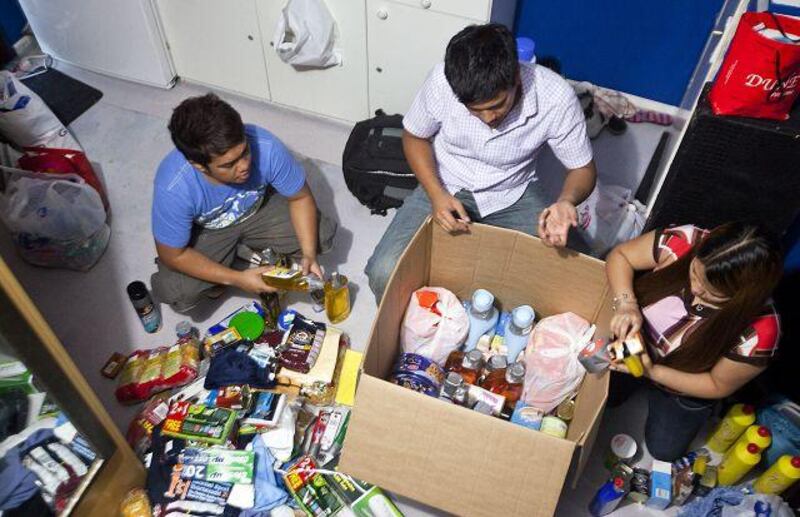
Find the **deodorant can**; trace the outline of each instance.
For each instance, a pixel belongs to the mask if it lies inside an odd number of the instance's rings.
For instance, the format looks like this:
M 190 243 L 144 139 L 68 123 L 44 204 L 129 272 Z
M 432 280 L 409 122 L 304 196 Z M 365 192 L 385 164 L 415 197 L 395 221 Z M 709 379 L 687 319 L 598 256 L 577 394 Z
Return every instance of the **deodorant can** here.
M 161 316 L 159 308 L 154 304 L 146 286 L 142 281 L 133 281 L 127 287 L 127 293 L 135 310 L 147 333 L 154 333 L 158 331 L 161 325 Z

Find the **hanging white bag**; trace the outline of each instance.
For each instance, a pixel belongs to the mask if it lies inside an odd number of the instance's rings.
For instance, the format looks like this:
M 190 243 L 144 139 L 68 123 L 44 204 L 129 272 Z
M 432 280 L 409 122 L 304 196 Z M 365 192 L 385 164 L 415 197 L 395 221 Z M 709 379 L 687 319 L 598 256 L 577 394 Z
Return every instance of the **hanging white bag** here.
M 341 64 L 342 60 L 340 53 L 334 49 L 336 37 L 336 24 L 334 19 L 323 0 L 289 0 L 282 11 L 277 24 L 273 40 L 275 50 L 282 61 L 297 67 L 306 67 L 325 68 Z
M 7 71 L 0 71 L 0 133 L 8 140 L 20 147 L 49 147 L 63 149 L 81 150 L 81 147 L 69 131 L 58 119 L 40 97 L 26 86 L 11 73 Z
M 602 258 L 617 244 L 630 240 L 639 236 L 643 231 L 646 219 L 646 207 L 633 197 L 631 190 L 620 186 L 602 184 L 598 183 L 595 189 L 585 201 L 576 207 L 578 215 L 578 230 L 591 249 L 592 255 Z
M 106 212 L 100 195 L 79 176 L 72 174 L 51 175 L 1 167 L 2 189 L 0 193 L 0 219 L 11 232 L 18 250 L 23 259 L 34 265 L 87 271 L 100 259 L 108 244 L 111 230 L 106 223 Z

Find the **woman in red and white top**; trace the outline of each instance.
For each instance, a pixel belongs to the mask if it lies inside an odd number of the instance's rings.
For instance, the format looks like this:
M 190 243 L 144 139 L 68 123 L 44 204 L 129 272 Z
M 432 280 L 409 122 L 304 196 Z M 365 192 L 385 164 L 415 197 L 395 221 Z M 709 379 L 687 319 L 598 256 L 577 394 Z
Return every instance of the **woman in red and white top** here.
M 683 455 L 700 428 L 712 414 L 714 402 L 730 395 L 764 370 L 775 353 L 780 333 L 779 319 L 769 299 L 782 274 L 782 257 L 778 242 L 756 227 L 732 222 L 708 231 L 689 225 L 651 232 L 616 247 L 607 257 L 606 271 L 614 296 L 614 314 L 610 324 L 612 333 L 623 338 L 641 330 L 648 353 L 643 355 L 644 375 L 655 384 L 649 395 L 649 409 L 645 430 L 645 440 L 651 454 L 658 459 L 672 461 Z M 626 371 L 625 366 L 614 366 L 617 371 Z M 635 273 L 648 271 L 640 277 Z

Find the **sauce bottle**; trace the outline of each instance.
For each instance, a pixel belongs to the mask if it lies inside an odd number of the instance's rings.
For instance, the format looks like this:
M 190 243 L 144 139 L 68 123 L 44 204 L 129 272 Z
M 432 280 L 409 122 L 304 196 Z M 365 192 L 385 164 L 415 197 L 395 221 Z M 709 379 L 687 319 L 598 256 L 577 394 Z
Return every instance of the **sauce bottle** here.
M 488 291 L 484 289 L 478 289 L 473 293 L 472 300 L 468 314 L 470 324 L 468 336 L 464 345 L 464 350 L 468 352 L 476 348 L 479 339 L 485 334 L 493 330 L 497 322 L 499 315 L 497 309 L 493 306 L 494 300 L 494 296 Z
M 725 452 L 741 435 L 756 420 L 755 409 L 752 405 L 734 404 L 717 427 L 709 439 L 707 445 L 709 449 L 720 454 Z
M 528 305 L 516 307 L 512 312 L 508 327 L 505 334 L 505 345 L 507 352 L 507 361 L 514 362 L 527 345 L 533 326 L 535 315 L 533 308 Z
M 507 361 L 505 356 L 501 355 L 496 355 L 491 357 L 484 367 L 478 382 L 478 384 L 482 386 L 488 382 L 498 382 L 491 379 L 497 377 L 501 382 L 505 377 L 505 371 L 507 367 Z
M 522 393 L 525 374 L 525 365 L 521 362 L 515 362 L 506 369 L 503 378 L 493 372 L 483 384 L 484 388 L 494 393 L 505 396 L 505 406 L 512 408 L 520 398 Z
M 266 292 L 260 294 L 261 302 L 265 312 L 265 327 L 271 329 L 276 329 L 279 316 L 282 310 L 279 292 Z M 255 251 L 251 258 L 251 263 L 260 266 L 280 266 L 285 267 L 288 265 L 287 258 L 277 253 L 271 248 L 266 248 L 259 253 Z
M 447 375 L 442 385 L 439 398 L 451 401 L 454 401 L 458 388 L 464 385 L 464 381 L 461 375 L 455 372 L 449 372 Z
M 334 272 L 331 276 L 331 278 L 324 286 L 324 302 L 326 314 L 330 322 L 334 324 L 339 323 L 347 318 L 351 312 L 350 295 L 347 277 Z
M 718 468 L 718 484 L 722 486 L 729 486 L 735 484 L 756 465 L 760 462 L 761 458 L 760 450 L 757 445 L 750 443 L 739 443 L 734 447 L 730 448 L 723 458 Z
M 161 316 L 159 308 L 154 304 L 146 286 L 142 281 L 134 281 L 129 284 L 126 289 L 130 300 L 146 332 L 150 333 L 154 333 L 158 331 L 161 325 Z
M 739 438 L 736 443 L 742 442 L 747 443 L 755 443 L 762 451 L 770 446 L 772 441 L 771 432 L 766 426 L 756 425 L 750 425 Z
M 800 479 L 800 456 L 783 455 L 756 480 L 753 486 L 755 491 L 764 494 L 772 494 L 779 495 L 795 483 Z
M 464 355 L 461 365 L 460 372 L 465 382 L 469 384 L 476 384 L 482 367 L 484 363 L 483 355 L 479 350 L 474 350 Z

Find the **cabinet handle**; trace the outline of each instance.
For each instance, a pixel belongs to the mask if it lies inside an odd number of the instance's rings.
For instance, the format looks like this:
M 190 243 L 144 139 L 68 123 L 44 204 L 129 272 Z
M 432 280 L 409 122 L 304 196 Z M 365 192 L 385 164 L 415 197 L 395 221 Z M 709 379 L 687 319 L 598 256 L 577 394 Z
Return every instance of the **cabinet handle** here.
M 255 38 L 251 35 L 248 35 L 247 38 L 248 40 L 253 41 L 254 39 Z
M 388 11 L 385 9 L 381 8 L 376 12 L 376 16 L 380 19 L 385 21 L 388 17 Z
M 432 4 L 431 0 L 421 0 L 420 2 L 421 6 L 425 9 L 429 9 L 432 5 Z

